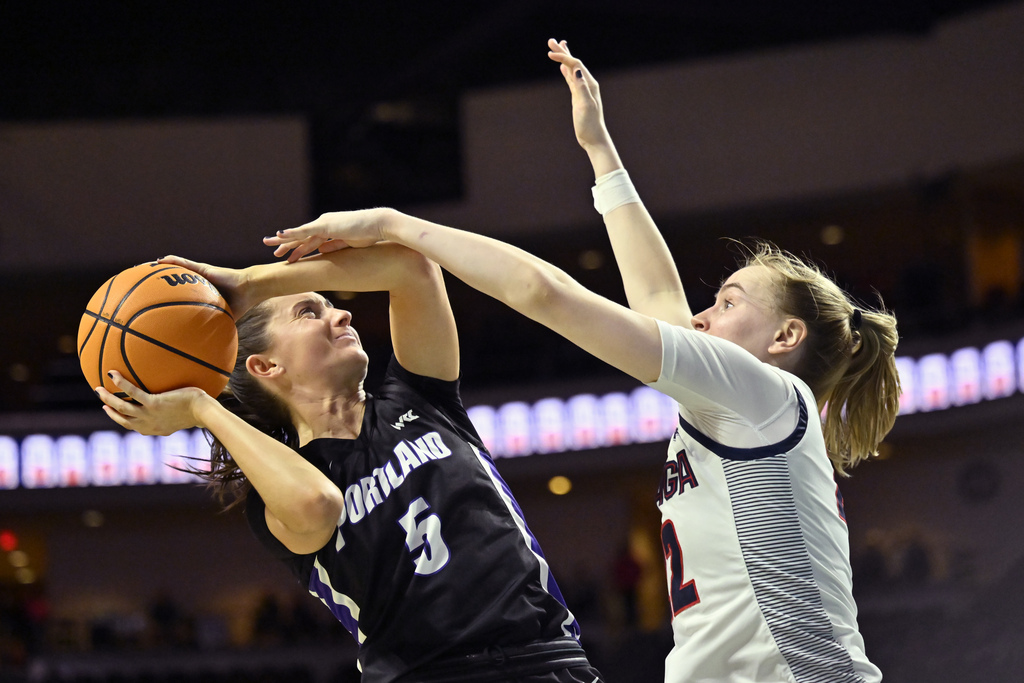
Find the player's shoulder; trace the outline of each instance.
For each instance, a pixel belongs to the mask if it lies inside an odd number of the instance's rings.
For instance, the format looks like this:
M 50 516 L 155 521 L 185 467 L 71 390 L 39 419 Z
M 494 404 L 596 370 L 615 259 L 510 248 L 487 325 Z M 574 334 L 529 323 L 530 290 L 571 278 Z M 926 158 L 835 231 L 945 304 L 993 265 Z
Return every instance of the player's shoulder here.
M 461 403 L 459 380 L 449 381 L 417 374 L 403 367 L 393 355 L 385 375 L 377 393 L 389 402 L 398 401 L 414 401 L 419 400 L 426 404 L 439 407 Z

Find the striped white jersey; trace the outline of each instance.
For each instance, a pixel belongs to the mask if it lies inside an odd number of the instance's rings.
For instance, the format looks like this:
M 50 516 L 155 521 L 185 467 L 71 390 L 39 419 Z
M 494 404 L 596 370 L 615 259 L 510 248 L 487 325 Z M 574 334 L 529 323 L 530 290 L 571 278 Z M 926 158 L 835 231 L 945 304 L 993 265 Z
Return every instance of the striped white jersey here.
M 853 601 L 848 535 L 842 501 L 827 454 L 813 394 L 800 378 L 762 362 L 736 344 L 659 321 L 663 346 L 662 374 L 652 386 L 679 403 L 680 425 L 671 440 L 658 495 L 675 645 L 665 661 L 667 683 L 876 682 L 882 675 L 866 656 Z

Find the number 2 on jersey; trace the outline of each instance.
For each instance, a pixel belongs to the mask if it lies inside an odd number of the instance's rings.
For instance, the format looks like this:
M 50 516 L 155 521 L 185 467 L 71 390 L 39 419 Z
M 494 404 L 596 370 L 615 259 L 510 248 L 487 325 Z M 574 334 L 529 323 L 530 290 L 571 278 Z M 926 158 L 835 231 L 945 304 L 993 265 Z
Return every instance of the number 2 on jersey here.
M 666 521 L 663 525 L 661 531 L 661 538 L 664 556 L 670 567 L 669 586 L 669 595 L 674 617 L 700 601 L 694 580 L 685 581 L 683 571 L 683 560 L 682 553 L 674 526 L 671 521 Z
M 422 498 L 417 498 L 411 502 L 407 512 L 398 521 L 406 533 L 406 546 L 414 556 L 415 574 L 429 575 L 441 570 L 448 562 L 450 555 L 449 550 L 441 535 L 441 520 L 436 514 L 421 515 L 430 508 L 429 504 Z M 417 556 L 416 551 L 422 548 Z

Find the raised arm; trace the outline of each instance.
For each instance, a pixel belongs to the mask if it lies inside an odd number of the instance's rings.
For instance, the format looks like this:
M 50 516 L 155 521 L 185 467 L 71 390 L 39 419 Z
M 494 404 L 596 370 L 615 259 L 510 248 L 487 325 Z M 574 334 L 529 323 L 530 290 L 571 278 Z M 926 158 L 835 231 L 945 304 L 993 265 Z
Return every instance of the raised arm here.
M 452 380 L 458 376 L 458 347 L 455 327 L 439 267 L 418 253 L 391 242 L 360 250 L 343 250 L 293 263 L 266 264 L 239 270 L 219 268 L 173 256 L 161 260 L 194 269 L 215 284 L 227 298 L 236 317 L 266 298 L 311 290 L 390 291 L 391 299 L 392 335 L 395 352 L 403 366 L 416 373 Z M 146 393 L 114 372 L 113 382 L 133 400 L 125 401 L 101 387 L 96 390 L 109 417 L 123 427 L 148 435 L 165 434 L 199 426 L 213 433 L 264 500 L 270 531 L 291 551 L 301 554 L 317 551 L 331 538 L 344 506 L 343 495 L 331 481 L 295 451 L 247 423 L 200 389 L 188 388 L 157 394 Z
M 409 216 L 390 209 L 373 209 L 364 211 L 331 213 L 301 227 L 281 232 L 264 242 L 278 248 L 277 255 L 292 251 L 288 259 L 296 259 L 316 248 L 329 252 L 349 246 L 365 246 L 383 239 L 397 242 L 423 254 L 471 286 L 503 302 L 519 312 L 553 330 L 602 360 L 644 382 L 651 382 L 659 377 L 661 366 L 661 341 L 656 321 L 651 317 L 632 311 L 586 289 L 558 268 L 516 247 L 487 237 L 450 228 Z
M 448 380 L 456 379 L 459 374 L 459 352 L 457 331 L 441 272 L 437 264 L 414 251 L 395 243 L 381 243 L 367 249 L 343 249 L 309 257 L 299 261 L 257 265 L 238 271 L 217 268 L 175 257 L 161 260 L 194 269 L 219 287 L 226 289 L 229 302 L 236 317 L 258 302 L 272 297 L 309 291 L 388 291 L 390 296 L 390 313 L 392 344 L 397 358 L 403 367 L 417 374 Z
M 603 215 L 606 227 L 623 282 L 629 306 L 634 310 L 682 327 L 690 327 L 691 313 L 674 260 L 659 230 L 637 195 L 627 192 L 632 188 L 620 158 L 605 124 L 599 85 L 582 62 L 571 55 L 565 41 L 550 39 L 548 57 L 560 64 L 560 70 L 571 92 L 573 120 L 578 142 L 588 155 L 593 167 L 596 181 L 595 197 L 600 206 L 608 196 L 618 197 Z M 617 192 L 608 191 L 617 185 Z

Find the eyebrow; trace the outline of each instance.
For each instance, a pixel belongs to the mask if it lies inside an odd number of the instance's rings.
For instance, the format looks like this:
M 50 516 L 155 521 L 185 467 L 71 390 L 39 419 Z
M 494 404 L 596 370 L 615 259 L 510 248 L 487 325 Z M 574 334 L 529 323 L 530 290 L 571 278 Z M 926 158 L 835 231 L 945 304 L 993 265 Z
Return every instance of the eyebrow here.
M 328 300 L 310 296 L 302 299 L 294 304 L 291 310 L 293 314 L 298 312 L 301 307 L 311 304 L 323 308 L 333 308 L 333 304 Z
M 726 283 L 721 286 L 716 294 L 716 296 L 720 295 L 729 288 L 734 288 L 738 290 L 742 293 L 746 294 L 745 289 L 738 283 L 732 282 L 734 283 Z

